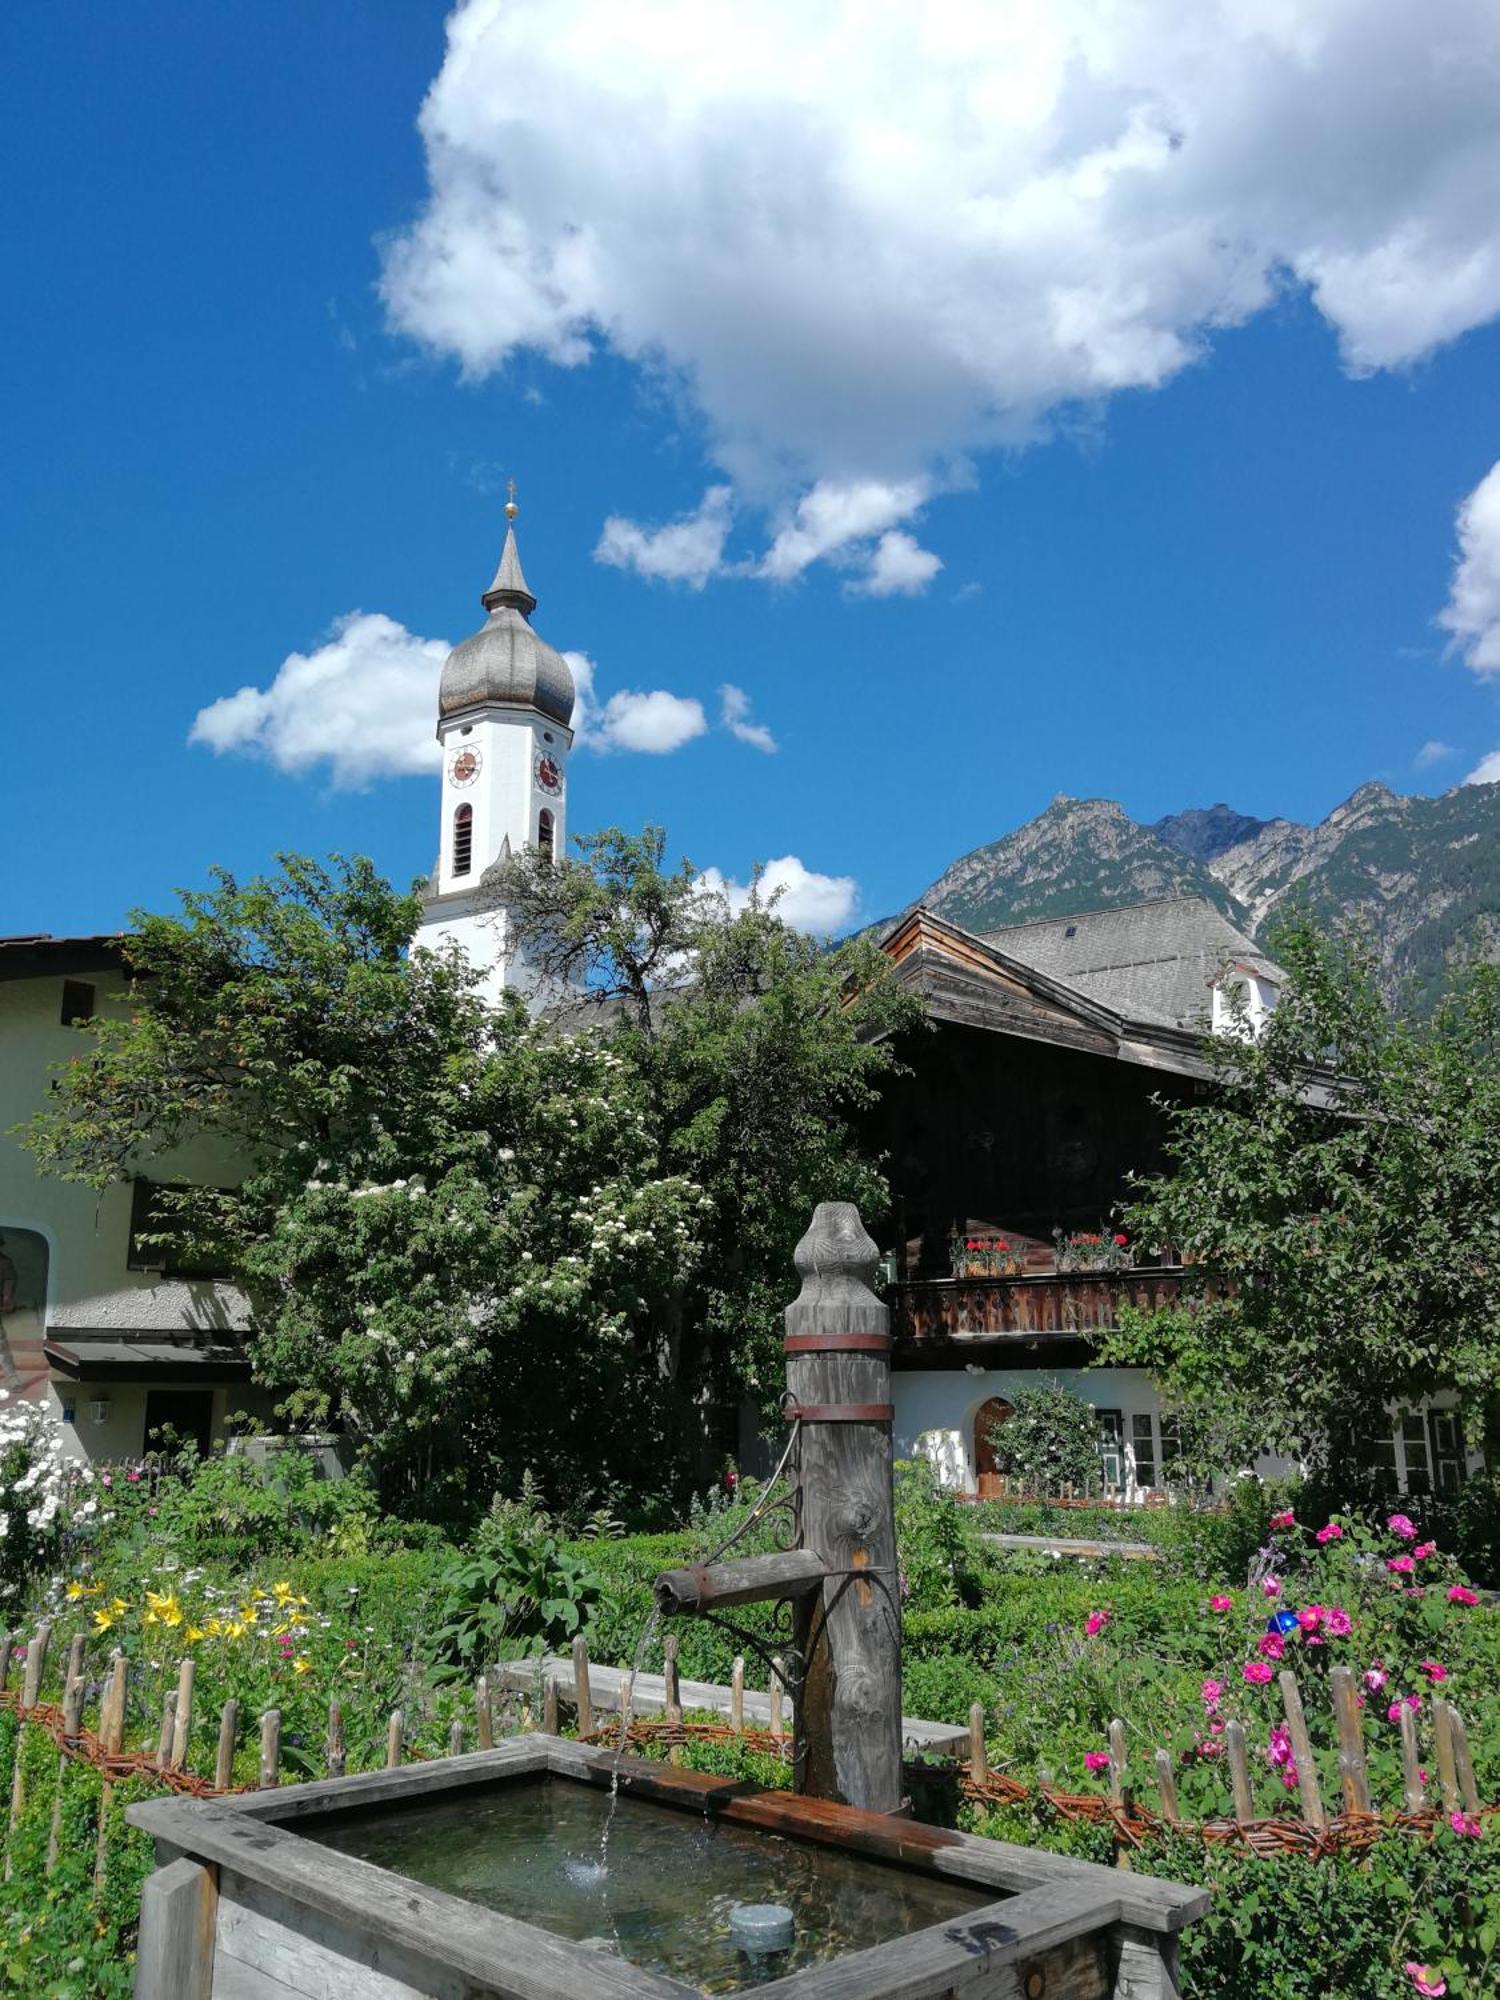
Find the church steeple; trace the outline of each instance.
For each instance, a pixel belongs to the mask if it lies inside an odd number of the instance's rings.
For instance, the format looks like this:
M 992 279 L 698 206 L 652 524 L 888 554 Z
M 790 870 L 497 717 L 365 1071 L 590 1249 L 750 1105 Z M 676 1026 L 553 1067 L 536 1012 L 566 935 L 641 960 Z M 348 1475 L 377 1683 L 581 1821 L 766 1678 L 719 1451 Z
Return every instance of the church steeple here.
M 529 621 L 537 603 L 522 571 L 515 531 L 518 510 L 512 481 L 505 510 L 507 525 L 499 565 L 482 601 L 488 617 L 481 629 L 452 648 L 439 679 L 437 730 L 443 756 L 439 859 L 420 934 L 422 943 L 457 943 L 485 977 L 482 989 L 492 999 L 507 987 L 525 991 L 536 1005 L 536 984 L 521 958 L 508 948 L 508 914 L 494 903 L 495 876 L 507 858 L 528 848 L 550 858 L 565 851 L 566 777 L 576 690 L 568 661 L 539 635 Z
M 501 558 L 492 582 L 480 600 L 486 611 L 493 611 L 503 605 L 513 607 L 528 619 L 537 606 L 537 600 L 528 588 L 521 567 L 514 526 L 519 510 L 515 497 L 516 487 L 513 479 L 508 482 L 508 499 L 504 510 L 508 524 Z

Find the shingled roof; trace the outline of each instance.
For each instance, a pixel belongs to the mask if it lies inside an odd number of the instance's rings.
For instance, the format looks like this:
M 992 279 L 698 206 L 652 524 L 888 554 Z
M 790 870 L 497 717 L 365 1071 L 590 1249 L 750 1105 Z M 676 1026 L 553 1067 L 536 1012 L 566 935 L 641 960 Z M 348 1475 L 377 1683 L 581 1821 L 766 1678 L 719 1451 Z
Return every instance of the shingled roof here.
M 1192 1027 L 1210 1010 L 1211 990 L 1231 968 L 1240 968 L 1279 987 L 1287 975 L 1213 905 L 1199 897 L 1171 897 L 983 932 L 984 940 L 1012 958 L 1132 1018 L 1177 1027 Z

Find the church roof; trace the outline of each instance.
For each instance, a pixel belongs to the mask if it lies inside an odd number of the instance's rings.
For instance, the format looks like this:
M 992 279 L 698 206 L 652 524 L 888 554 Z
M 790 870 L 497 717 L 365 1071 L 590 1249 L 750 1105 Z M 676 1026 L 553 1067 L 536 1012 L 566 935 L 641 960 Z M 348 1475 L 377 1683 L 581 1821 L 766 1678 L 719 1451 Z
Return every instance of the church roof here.
M 538 601 L 528 588 L 521 567 L 513 523 L 513 507 L 506 508 L 512 517 L 495 577 L 480 600 L 489 614 L 485 626 L 453 648 L 443 669 L 439 694 L 439 715 L 443 720 L 463 711 L 493 704 L 532 708 L 564 726 L 570 726 L 575 702 L 575 684 L 566 660 L 534 632 L 529 621 Z
M 1002 928 L 981 934 L 997 949 L 1080 992 L 1137 1020 L 1188 1028 L 1210 1010 L 1211 989 L 1228 968 L 1240 968 L 1279 986 L 1286 974 L 1212 904 L 1200 897 L 1171 897 Z

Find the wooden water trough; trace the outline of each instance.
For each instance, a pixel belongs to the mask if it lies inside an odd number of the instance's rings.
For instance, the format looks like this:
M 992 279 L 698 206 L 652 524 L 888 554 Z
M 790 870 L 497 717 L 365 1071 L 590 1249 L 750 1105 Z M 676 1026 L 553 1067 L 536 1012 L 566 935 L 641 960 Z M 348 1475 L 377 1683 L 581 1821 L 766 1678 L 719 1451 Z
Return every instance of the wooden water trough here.
M 135 1992 L 138 2000 L 518 2000 L 691 2000 L 701 1989 L 325 1846 L 321 1837 L 359 1813 L 394 1815 L 447 1803 L 478 1809 L 505 1786 L 539 1781 L 607 1790 L 614 1762 L 610 1752 L 535 1734 L 479 1754 L 208 1802 L 172 1799 L 132 1806 L 128 1817 L 157 1840 L 158 1867 L 145 1886 Z M 973 1903 L 964 1915 L 775 1979 L 756 1990 L 802 2000 L 1176 2000 L 1177 1932 L 1207 1907 L 1207 1893 L 911 1821 L 628 1758 L 622 1762 L 622 1795 L 682 1812 L 684 1868 L 706 1828 L 735 1827 L 858 1856 L 879 1881 L 916 1875 L 967 1888 Z

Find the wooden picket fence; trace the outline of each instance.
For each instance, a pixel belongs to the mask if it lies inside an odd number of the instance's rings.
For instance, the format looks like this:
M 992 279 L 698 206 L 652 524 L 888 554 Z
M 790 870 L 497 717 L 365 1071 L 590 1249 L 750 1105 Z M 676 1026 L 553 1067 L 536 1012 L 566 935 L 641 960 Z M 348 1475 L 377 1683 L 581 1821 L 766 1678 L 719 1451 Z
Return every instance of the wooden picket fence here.
M 1400 1723 L 1403 1782 L 1401 1806 L 1380 1811 L 1372 1798 L 1355 1677 L 1351 1668 L 1335 1667 L 1329 1675 L 1336 1738 L 1339 1798 L 1331 1805 L 1324 1800 L 1296 1676 L 1285 1670 L 1277 1677 L 1297 1781 L 1297 1808 L 1265 1816 L 1255 1809 L 1248 1742 L 1242 1722 L 1226 1721 L 1222 1737 L 1230 1810 L 1203 1822 L 1185 1822 L 1179 1809 L 1174 1759 L 1159 1746 L 1141 1763 L 1146 1789 L 1156 1792 L 1157 1809 L 1145 1805 L 1133 1780 L 1123 1723 L 1117 1718 L 1109 1725 L 1108 1797 L 1029 1786 L 989 1768 L 985 1747 L 983 1709 L 976 1703 L 970 1714 L 970 1753 L 964 1769 L 964 1794 L 978 1802 L 1007 1804 L 1042 1798 L 1064 1817 L 1110 1823 L 1118 1833 L 1120 1865 L 1129 1866 L 1129 1850 L 1164 1832 L 1193 1832 L 1206 1840 L 1232 1842 L 1261 1855 L 1364 1850 L 1389 1829 L 1429 1831 L 1444 1817 L 1457 1813 L 1474 1823 L 1500 1812 L 1500 1806 L 1481 1805 L 1462 1714 L 1442 1697 L 1432 1702 L 1430 1736 L 1438 1783 L 1429 1796 L 1415 1710 L 1403 1704 Z
M 964 1795 L 976 1803 L 1007 1804 L 1043 1799 L 1065 1817 L 1107 1822 L 1116 1829 L 1121 1866 L 1129 1866 L 1129 1850 L 1166 1831 L 1191 1832 L 1210 1840 L 1236 1840 L 1254 1853 L 1318 1853 L 1367 1846 L 1387 1828 L 1430 1828 L 1441 1815 L 1460 1813 L 1472 1820 L 1500 1813 L 1500 1806 L 1481 1806 L 1463 1718 L 1451 1702 L 1434 1698 L 1428 1727 L 1437 1783 L 1429 1797 L 1417 1713 L 1403 1703 L 1400 1719 L 1403 1800 L 1382 1814 L 1372 1801 L 1357 1684 L 1350 1667 L 1334 1667 L 1328 1678 L 1338 1749 L 1338 1800 L 1324 1800 L 1296 1676 L 1285 1669 L 1277 1678 L 1297 1783 L 1297 1808 L 1267 1816 L 1255 1812 L 1249 1748 L 1242 1722 L 1229 1720 L 1222 1733 L 1230 1810 L 1205 1822 L 1185 1822 L 1179 1811 L 1174 1759 L 1158 1746 L 1140 1766 L 1159 1806 L 1145 1805 L 1128 1754 L 1123 1721 L 1109 1725 L 1108 1793 L 1079 1794 L 1024 1783 L 989 1765 L 983 1705 L 973 1704 L 960 1780 Z M 87 1760 L 99 1769 L 106 1785 L 142 1775 L 165 1788 L 205 1798 L 282 1783 L 281 1713 L 271 1708 L 254 1722 L 257 1779 L 236 1785 L 233 1768 L 245 1724 L 232 1697 L 220 1711 L 212 1775 L 188 1768 L 195 1700 L 195 1661 L 186 1656 L 165 1695 L 154 1749 L 125 1749 L 130 1662 L 116 1648 L 101 1684 L 84 1673 L 86 1634 L 73 1635 L 61 1676 L 61 1703 L 41 1699 L 53 1635 L 45 1620 L 26 1643 L 21 1684 L 11 1687 L 16 1636 L 0 1633 L 0 1702 L 54 1737 L 61 1757 Z M 674 1634 L 664 1641 L 664 1714 L 659 1721 L 633 1717 L 623 1735 L 635 1747 L 664 1746 L 674 1762 L 691 1741 L 732 1740 L 790 1759 L 792 1744 L 785 1676 L 777 1660 L 768 1689 L 768 1730 L 746 1725 L 744 1657 L 734 1660 L 724 1723 L 685 1722 Z M 472 1693 L 473 1729 L 457 1716 L 450 1724 L 445 1754 L 492 1748 L 505 1732 L 499 1671 L 478 1676 Z M 579 1738 L 620 1741 L 621 1721 L 597 1722 L 587 1645 L 580 1637 L 573 1645 L 572 1706 Z M 520 1705 L 518 1726 L 556 1734 L 560 1725 L 558 1681 L 544 1676 L 534 1701 Z M 342 1705 L 329 1701 L 322 1762 L 328 1777 L 345 1775 L 347 1756 Z M 423 1755 L 408 1743 L 404 1711 L 396 1707 L 388 1718 L 383 1753 L 387 1769 Z M 21 1761 L 16 1759 L 6 1841 L 23 1811 Z M 632 1685 L 627 1671 L 618 1686 L 618 1712 L 629 1715 Z M 92 1684 L 99 1687 L 95 1724 L 89 1728 L 84 1705 Z

